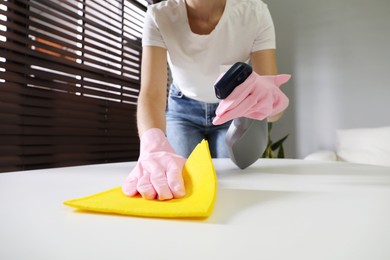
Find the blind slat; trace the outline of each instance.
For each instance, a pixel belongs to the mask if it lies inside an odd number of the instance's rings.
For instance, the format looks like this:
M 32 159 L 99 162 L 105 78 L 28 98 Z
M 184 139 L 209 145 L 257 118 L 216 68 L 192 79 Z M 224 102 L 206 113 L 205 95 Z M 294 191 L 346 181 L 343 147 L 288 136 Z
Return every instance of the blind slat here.
M 95 59 L 86 57 L 85 56 L 81 57 L 76 54 L 80 49 L 70 45 L 59 45 L 63 47 L 68 49 L 61 49 L 57 47 L 51 46 L 44 43 L 40 42 L 41 41 L 51 43 L 56 39 L 45 37 L 42 33 L 39 41 L 35 41 L 28 38 L 23 38 L 17 34 L 11 33 L 7 33 L 2 34 L 10 40 L 13 40 L 16 44 L 11 42 L 5 43 L 3 48 L 10 50 L 18 51 L 22 53 L 22 50 L 26 51 L 22 54 L 28 54 L 33 57 L 40 57 L 42 60 L 48 52 L 51 56 L 64 58 L 71 61 L 77 65 L 76 61 L 79 60 L 85 62 L 116 71 L 120 71 L 121 70 L 127 73 L 132 73 L 132 71 L 125 69 L 128 67 L 132 69 L 139 69 L 139 65 L 132 65 L 123 60 L 123 57 L 119 60 L 94 53 L 90 51 L 85 51 L 85 54 L 95 58 Z M 30 47 L 28 51 L 20 46 L 22 44 L 32 46 L 39 51 L 35 51 Z M 105 61 L 100 61 L 96 59 L 96 58 L 103 59 Z M 100 51 L 105 49 L 98 48 Z M 57 46 L 59 43 L 61 41 L 57 41 Z M 116 66 L 110 65 L 112 64 L 116 64 Z M 122 64 L 126 64 L 126 66 L 122 66 Z M 8 23 L 4 23 L 5 26 Z M 41 53 L 47 53 L 44 55 Z M 123 54 L 125 57 L 126 53 Z
M 5 102 L 1 104 L 9 103 L 13 104 L 34 106 L 50 108 L 52 107 L 61 108 L 68 110 L 83 111 L 89 112 L 94 114 L 99 113 L 105 113 L 109 107 L 110 113 L 123 116 L 129 116 L 129 111 L 133 111 L 136 107 L 132 106 L 125 106 L 121 103 L 112 102 L 108 103 L 104 100 L 87 98 L 75 95 L 69 95 L 48 90 L 30 88 L 26 88 L 20 84 L 13 83 L 12 87 L 4 86 L 2 90 L 2 95 L 0 95 L 0 101 Z M 5 84 L 3 82 L 0 87 Z M 63 95 L 67 95 L 65 99 Z
M 107 82 L 107 83 L 129 85 L 133 82 L 139 86 L 139 80 L 137 80 L 113 73 L 112 72 L 96 68 L 82 64 L 69 61 L 65 58 L 60 57 L 56 57 L 42 53 L 37 53 L 32 50 L 27 49 L 24 55 L 20 53 L 10 52 L 3 52 L 2 56 L 11 61 L 19 62 L 19 61 L 23 60 L 29 65 L 34 65 L 46 68 L 52 70 L 61 71 L 68 74 L 76 76 L 80 76 L 81 75 L 85 78 L 90 78 Z M 23 48 L 16 45 L 11 45 L 4 46 L 10 50 L 16 50 L 21 51 Z M 51 65 L 49 68 L 46 64 L 50 61 Z M 35 54 L 36 57 L 27 55 L 25 54 Z M 5 63 L 4 68 L 7 68 L 7 63 Z

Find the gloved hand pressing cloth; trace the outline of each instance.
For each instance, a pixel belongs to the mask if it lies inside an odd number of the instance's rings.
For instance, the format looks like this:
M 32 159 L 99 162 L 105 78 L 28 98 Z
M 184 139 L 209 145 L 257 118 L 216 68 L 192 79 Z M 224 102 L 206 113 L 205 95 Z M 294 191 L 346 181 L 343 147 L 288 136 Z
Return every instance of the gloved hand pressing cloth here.
M 123 193 L 131 197 L 139 193 L 143 198 L 150 199 L 166 200 L 168 199 L 185 197 L 185 189 L 182 174 L 182 170 L 185 163 L 186 159 L 176 154 L 162 131 L 156 127 L 148 130 L 141 136 L 140 143 L 140 155 L 137 163 L 135 167 L 128 176 L 122 186 Z

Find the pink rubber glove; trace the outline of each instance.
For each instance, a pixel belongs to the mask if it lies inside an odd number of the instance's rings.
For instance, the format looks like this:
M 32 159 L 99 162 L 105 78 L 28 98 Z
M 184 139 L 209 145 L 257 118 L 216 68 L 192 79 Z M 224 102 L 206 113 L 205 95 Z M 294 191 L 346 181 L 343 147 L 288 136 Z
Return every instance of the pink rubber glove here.
M 162 131 L 156 128 L 148 129 L 141 137 L 140 154 L 137 164 L 126 179 L 122 187 L 122 192 L 128 196 L 133 196 L 139 193 L 143 198 L 152 199 L 164 200 L 183 197 L 185 194 L 185 189 L 182 174 L 182 170 L 186 159 L 176 154 Z
M 277 114 L 285 110 L 289 103 L 288 97 L 281 91 L 279 87 L 290 79 L 291 76 L 286 74 L 271 76 L 260 76 L 255 72 L 254 71 L 243 83 L 236 87 L 230 95 L 225 99 L 221 101 L 216 111 L 216 116 L 213 121 L 214 125 L 222 124 L 230 120 L 241 117 L 245 117 L 253 119 L 262 120 L 266 118 Z

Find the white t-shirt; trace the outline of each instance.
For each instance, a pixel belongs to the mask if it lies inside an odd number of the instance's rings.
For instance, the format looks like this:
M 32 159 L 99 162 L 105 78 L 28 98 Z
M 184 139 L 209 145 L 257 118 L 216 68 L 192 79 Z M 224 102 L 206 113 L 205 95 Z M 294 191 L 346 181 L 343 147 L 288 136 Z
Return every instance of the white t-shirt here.
M 168 61 L 172 74 L 173 82 L 182 92 L 185 96 L 208 103 L 219 102 L 215 95 L 213 85 L 220 75 L 236 62 L 248 62 L 251 52 L 268 49 L 275 49 L 275 34 L 272 19 L 266 4 L 260 0 L 227 0 L 223 14 L 215 29 L 209 35 L 201 35 L 193 33 L 190 28 L 187 15 L 185 0 L 167 0 L 148 7 L 145 22 L 142 42 L 142 46 L 158 46 L 168 50 Z

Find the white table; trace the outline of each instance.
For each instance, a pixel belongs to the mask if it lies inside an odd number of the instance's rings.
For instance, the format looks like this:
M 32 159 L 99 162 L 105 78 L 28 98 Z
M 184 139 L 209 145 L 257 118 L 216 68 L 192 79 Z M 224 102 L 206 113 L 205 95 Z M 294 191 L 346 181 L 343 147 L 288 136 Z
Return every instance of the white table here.
M 0 259 L 9 260 L 51 260 L 150 259 L 240 259 L 357 260 L 390 260 L 390 168 L 349 164 L 338 162 L 328 163 L 298 160 L 260 160 L 246 170 L 239 170 L 227 159 L 214 159 L 219 181 L 218 195 L 213 213 L 207 220 L 179 220 L 144 218 L 92 213 L 79 213 L 61 203 L 65 200 L 92 194 L 120 185 L 133 166 L 135 162 L 61 168 L 0 174 Z

